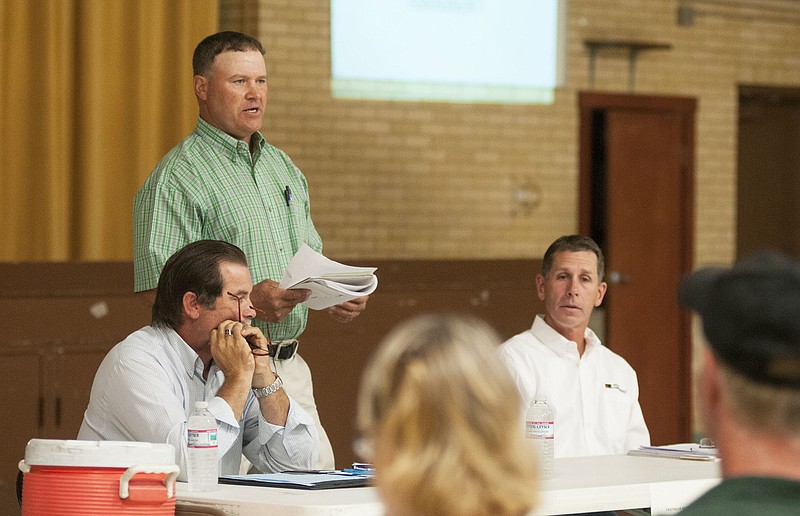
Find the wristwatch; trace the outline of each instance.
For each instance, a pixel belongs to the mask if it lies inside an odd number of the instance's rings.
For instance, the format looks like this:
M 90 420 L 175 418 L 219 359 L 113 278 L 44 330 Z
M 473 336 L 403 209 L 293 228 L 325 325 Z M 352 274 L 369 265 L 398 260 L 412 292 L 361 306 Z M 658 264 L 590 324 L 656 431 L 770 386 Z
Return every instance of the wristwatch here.
M 252 390 L 254 394 L 257 398 L 262 398 L 273 394 L 279 390 L 283 387 L 283 382 L 280 376 L 276 375 L 276 379 L 269 386 L 258 388 L 253 387 Z

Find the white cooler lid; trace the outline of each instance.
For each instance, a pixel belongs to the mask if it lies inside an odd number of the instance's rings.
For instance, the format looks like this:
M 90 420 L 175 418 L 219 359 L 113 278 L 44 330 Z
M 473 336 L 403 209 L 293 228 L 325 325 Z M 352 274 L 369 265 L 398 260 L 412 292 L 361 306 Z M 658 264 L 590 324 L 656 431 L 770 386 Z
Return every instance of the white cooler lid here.
M 175 451 L 172 444 L 119 441 L 98 441 L 31 439 L 26 446 L 24 463 L 28 466 L 39 465 L 60 466 L 107 467 L 127 468 L 134 465 L 175 465 Z

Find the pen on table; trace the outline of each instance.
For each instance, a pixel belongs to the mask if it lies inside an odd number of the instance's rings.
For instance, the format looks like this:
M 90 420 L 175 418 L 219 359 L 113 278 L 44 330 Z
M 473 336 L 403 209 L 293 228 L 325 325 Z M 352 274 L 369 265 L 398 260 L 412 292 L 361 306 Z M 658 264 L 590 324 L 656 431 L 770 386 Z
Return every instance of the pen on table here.
M 287 206 L 288 207 L 290 206 L 290 202 L 292 199 L 292 193 L 289 186 L 287 184 L 285 187 L 284 195 Z

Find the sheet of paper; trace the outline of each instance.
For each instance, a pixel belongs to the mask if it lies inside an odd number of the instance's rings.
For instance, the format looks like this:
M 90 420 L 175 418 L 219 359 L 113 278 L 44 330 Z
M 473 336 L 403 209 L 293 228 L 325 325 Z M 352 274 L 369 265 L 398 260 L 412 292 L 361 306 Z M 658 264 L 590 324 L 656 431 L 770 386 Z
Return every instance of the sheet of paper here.
M 333 261 L 303 244 L 288 265 L 279 286 L 285 289 L 297 289 L 302 288 L 311 290 L 311 297 L 303 303 L 311 309 L 321 310 L 359 297 L 371 294 L 377 287 L 378 280 L 374 273 L 377 268 L 349 266 Z
M 698 444 L 694 443 L 681 443 L 661 446 L 641 446 L 640 448 L 628 451 L 629 455 L 662 457 L 671 458 L 693 460 L 717 460 L 719 456 L 719 452 L 717 448 L 711 447 L 702 447 Z

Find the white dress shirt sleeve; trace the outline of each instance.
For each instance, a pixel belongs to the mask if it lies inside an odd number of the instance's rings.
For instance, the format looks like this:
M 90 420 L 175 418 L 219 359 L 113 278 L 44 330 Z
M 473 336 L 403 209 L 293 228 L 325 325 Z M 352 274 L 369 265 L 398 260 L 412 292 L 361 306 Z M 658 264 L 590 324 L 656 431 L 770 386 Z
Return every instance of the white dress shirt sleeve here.
M 258 470 L 265 472 L 276 472 L 290 470 L 309 470 L 314 468 L 319 452 L 319 441 L 314 420 L 301 406 L 290 397 L 290 406 L 285 426 L 274 425 L 265 420 L 260 410 L 257 398 L 251 393 L 247 401 L 244 432 L 243 453 Z

